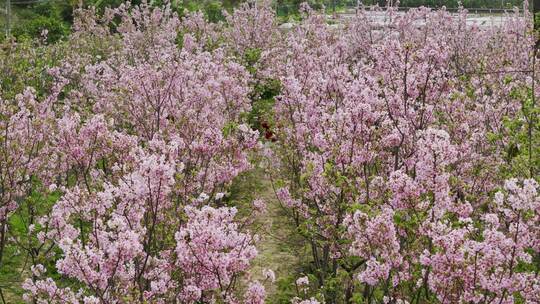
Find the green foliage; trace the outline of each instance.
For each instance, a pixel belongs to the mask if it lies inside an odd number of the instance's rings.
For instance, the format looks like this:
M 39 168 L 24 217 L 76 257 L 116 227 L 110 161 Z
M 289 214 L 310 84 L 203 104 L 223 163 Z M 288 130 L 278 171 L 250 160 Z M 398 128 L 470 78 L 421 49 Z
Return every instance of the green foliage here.
M 44 195 L 38 182 L 35 182 L 33 189 L 28 197 L 24 200 L 19 202 L 19 207 L 15 213 L 10 218 L 8 225 L 9 236 L 17 241 L 6 247 L 0 269 L 0 283 L 8 303 L 19 303 L 12 299 L 20 299 L 23 293 L 21 286 L 22 281 L 30 275 L 27 266 L 32 263 L 39 262 L 46 266 L 50 275 L 58 279 L 59 275 L 55 270 L 54 259 L 49 259 L 39 255 L 39 250 L 43 249 L 36 237 L 37 233 L 43 229 L 37 222 L 37 215 L 51 208 L 54 203 L 61 197 L 59 192 L 48 195 Z M 31 224 L 35 225 L 34 231 L 27 230 Z M 32 250 L 21 250 L 21 248 L 32 248 Z
M 279 81 L 274 79 L 270 79 L 262 83 L 255 85 L 255 91 L 254 93 L 256 97 L 252 99 L 252 107 L 251 111 L 248 116 L 248 123 L 255 129 L 259 130 L 260 132 L 264 131 L 262 126 L 262 122 L 265 121 L 269 124 L 272 125 L 273 120 L 272 115 L 272 109 L 275 102 L 274 97 L 278 95 L 281 89 L 281 85 Z
M 502 173 L 505 178 L 519 176 L 528 176 L 532 178 L 537 177 L 540 170 L 540 108 L 538 105 L 538 101 L 534 98 L 532 88 L 522 88 L 512 90 L 511 96 L 521 100 L 521 108 L 518 114 L 512 118 L 508 117 L 504 119 L 504 124 L 506 131 L 510 136 L 510 141 L 505 144 L 506 159 L 506 164 L 502 168 Z M 494 134 L 489 137 L 490 140 L 495 141 L 500 138 Z
M 265 79 L 256 82 L 253 87 L 254 87 L 252 94 L 251 92 L 252 107 L 251 111 L 248 115 L 247 120 L 251 127 L 258 130 L 263 134 L 267 131 L 262 125 L 263 121 L 270 125 L 273 123 L 272 110 L 275 102 L 274 98 L 281 92 L 281 84 L 279 80 L 275 79 Z M 245 67 L 254 77 L 257 73 L 257 67 L 261 58 L 261 49 L 249 49 L 244 52 L 242 60 Z
M 212 1 L 207 3 L 204 7 L 205 14 L 207 18 L 210 22 L 216 23 L 224 20 L 224 16 L 222 12 L 223 8 L 220 2 L 216 1 Z
M 69 34 L 69 26 L 64 22 L 55 16 L 53 17 L 41 16 L 37 16 L 17 26 L 13 30 L 13 35 L 19 39 L 17 40 L 26 39 L 30 39 L 34 37 L 38 37 L 45 31 L 47 31 L 47 42 L 55 42 L 59 40 Z
M 13 36 L 19 40 L 36 38 L 40 37 L 43 30 L 48 30 L 48 42 L 53 43 L 68 35 L 74 19 L 74 10 L 82 3 L 83 7 L 96 7 L 98 12 L 102 12 L 106 8 L 114 8 L 126 2 L 126 0 L 85 0 L 81 2 L 77 0 L 61 1 L 50 0 L 31 4 L 22 4 L 13 6 L 14 15 L 12 18 L 13 28 L 12 32 Z M 199 11 L 203 11 L 206 17 L 212 22 L 224 21 L 223 10 L 232 10 L 246 0 L 224 0 L 220 1 L 216 0 L 175 0 L 171 1 L 172 6 L 181 16 L 188 12 Z M 167 2 L 163 0 L 152 0 L 148 2 L 155 6 L 161 6 Z M 143 0 L 131 0 L 131 5 L 140 5 Z M 0 38 L 0 43 L 4 38 L 3 34 Z
M 261 50 L 259 49 L 247 49 L 244 54 L 244 60 L 246 67 L 251 74 L 255 74 L 256 72 L 256 68 L 255 66 L 259 61 L 261 57 Z
M 296 274 L 290 274 L 290 275 L 279 277 L 275 283 L 277 288 L 277 291 L 270 300 L 269 303 L 284 304 L 290 304 L 290 299 L 297 295 L 295 286 Z
M 117 7 L 121 4 L 126 2 L 123 0 L 85 0 L 83 5 L 90 7 L 90 6 L 94 6 L 97 8 L 113 7 Z M 130 2 L 134 5 L 138 5 L 141 4 L 142 0 L 134 0 Z M 157 1 L 151 1 L 150 3 L 155 4 L 153 3 Z M 76 2 L 78 1 L 73 1 Z M 156 5 L 158 4 L 157 2 Z
M 234 122 L 228 122 L 223 128 L 222 133 L 225 138 L 229 137 L 237 128 L 238 127 L 236 123 Z
M 66 49 L 64 44 L 56 44 L 52 46 L 45 46 L 36 41 L 24 39 L 16 44 L 6 44 L 0 51 L 0 63 L 2 70 L 0 77 L 1 96 L 5 99 L 12 99 L 18 94 L 23 92 L 26 87 L 33 87 L 39 96 L 44 95 L 52 83 L 52 77 L 47 73 L 47 69 L 57 65 L 64 56 Z
M 12 17 L 12 34 L 18 41 L 26 39 L 39 38 L 44 30 L 48 31 L 47 42 L 55 42 L 68 35 L 70 31 L 70 26 L 73 21 L 73 7 L 69 2 L 61 1 L 46 1 L 37 3 L 30 5 L 14 5 L 11 10 L 15 13 Z

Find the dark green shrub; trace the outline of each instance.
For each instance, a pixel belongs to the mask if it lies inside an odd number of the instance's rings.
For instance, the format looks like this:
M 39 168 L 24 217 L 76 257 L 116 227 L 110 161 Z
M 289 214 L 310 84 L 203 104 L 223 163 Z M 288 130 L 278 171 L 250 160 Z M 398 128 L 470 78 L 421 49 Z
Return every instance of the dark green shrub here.
M 222 12 L 223 8 L 220 2 L 218 1 L 210 1 L 212 2 L 208 2 L 205 6 L 204 9 L 206 16 L 210 22 L 214 22 L 215 23 L 224 20 L 224 17 Z
M 59 40 L 63 37 L 69 34 L 69 26 L 61 20 L 57 18 L 53 17 L 41 16 L 37 16 L 26 21 L 17 26 L 13 30 L 13 36 L 19 39 L 39 37 L 45 29 L 48 32 L 47 37 L 47 42 L 51 43 L 55 42 Z

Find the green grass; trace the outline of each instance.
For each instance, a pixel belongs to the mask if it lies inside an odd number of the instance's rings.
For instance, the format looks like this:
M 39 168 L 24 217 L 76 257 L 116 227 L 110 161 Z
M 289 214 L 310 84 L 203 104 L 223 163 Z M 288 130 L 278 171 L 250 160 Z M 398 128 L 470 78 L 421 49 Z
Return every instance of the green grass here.
M 22 297 L 23 291 L 21 287 L 24 275 L 22 270 L 24 265 L 24 255 L 13 246 L 8 246 L 5 250 L 2 264 L 0 268 L 0 284 L 6 303 L 22 303 Z
M 21 286 L 24 280 L 29 277 L 29 268 L 32 263 L 29 253 L 13 242 L 9 242 L 5 248 L 4 255 L 0 267 L 0 283 L 6 303 L 23 303 L 22 298 L 24 291 Z M 31 210 L 35 215 L 33 220 L 37 221 L 37 215 L 42 215 L 46 213 L 59 198 L 61 194 L 57 193 L 45 196 L 41 192 L 33 191 L 29 197 L 23 201 L 19 203 L 19 207 L 13 215 L 9 218 L 8 231 L 9 229 L 8 237 L 16 240 L 27 248 L 31 245 L 35 248 L 38 242 L 34 234 L 29 235 L 28 231 L 30 214 Z M 53 269 L 53 260 L 39 257 L 35 262 L 45 264 L 49 269 Z M 55 278 L 59 276 L 55 271 L 49 271 L 49 275 Z M 35 232 L 39 231 L 40 227 L 37 223 Z M 39 189 L 38 184 L 35 189 Z
M 252 263 L 250 271 L 250 278 L 264 281 L 262 274 L 263 269 L 272 269 L 276 275 L 276 281 L 273 285 L 266 281 L 267 295 L 267 303 L 286 304 L 290 303 L 290 299 L 295 296 L 294 283 L 297 277 L 305 267 L 301 262 L 308 260 L 309 250 L 305 245 L 304 240 L 295 232 L 296 228 L 286 213 L 286 210 L 281 207 L 274 193 L 271 181 L 267 173 L 261 168 L 256 168 L 237 177 L 231 186 L 230 202 L 239 208 L 239 216 L 245 216 L 253 199 L 259 198 L 265 201 L 267 206 L 267 211 L 259 217 L 249 229 L 261 238 L 257 244 L 258 256 Z

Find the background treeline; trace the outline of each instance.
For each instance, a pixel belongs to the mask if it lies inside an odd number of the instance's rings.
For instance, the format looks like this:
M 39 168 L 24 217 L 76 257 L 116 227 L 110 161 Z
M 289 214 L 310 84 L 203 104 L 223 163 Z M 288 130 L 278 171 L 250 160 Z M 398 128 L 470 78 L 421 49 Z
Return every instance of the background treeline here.
M 73 9 L 80 5 L 87 6 L 95 6 L 99 9 L 118 6 L 125 1 L 123 0 L 11 0 L 12 5 L 10 23 L 11 35 L 19 40 L 21 39 L 38 37 L 42 34 L 43 30 L 47 30 L 47 41 L 53 42 L 68 34 L 73 20 Z M 248 0 L 171 0 L 174 10 L 181 14 L 191 11 L 202 10 L 210 21 L 218 21 L 223 19 L 222 10 L 230 10 Z M 462 0 L 462 6 L 469 8 L 511 8 L 515 6 L 520 6 L 523 2 L 519 0 Z M 340 11 L 357 5 L 357 0 L 307 0 L 316 9 L 325 7 L 328 12 Z M 274 0 L 273 4 L 278 16 L 286 19 L 296 15 L 300 4 L 306 0 Z M 454 8 L 459 6 L 458 0 L 400 0 L 400 6 L 407 7 L 414 7 L 421 6 Z M 7 29 L 7 0 L 1 0 L 0 5 L 0 26 L 4 33 Z M 385 6 L 389 2 L 385 0 L 363 0 L 359 2 L 365 5 L 374 5 Z M 163 5 L 163 0 L 151 0 L 152 5 Z M 0 41 L 4 40 L 6 35 L 0 35 Z M 142 0 L 134 0 L 135 4 Z

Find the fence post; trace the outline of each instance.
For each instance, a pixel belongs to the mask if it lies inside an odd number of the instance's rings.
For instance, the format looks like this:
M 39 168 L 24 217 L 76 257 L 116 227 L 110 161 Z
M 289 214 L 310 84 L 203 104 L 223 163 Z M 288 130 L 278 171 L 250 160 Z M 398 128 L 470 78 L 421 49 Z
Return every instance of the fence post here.
M 7 39 L 10 35 L 11 37 L 11 0 L 6 0 L 6 22 L 6 37 Z
M 533 9 L 532 7 L 533 14 L 534 28 L 537 30 L 539 30 L 539 22 L 537 14 L 540 13 L 540 0 L 534 0 L 533 3 Z

